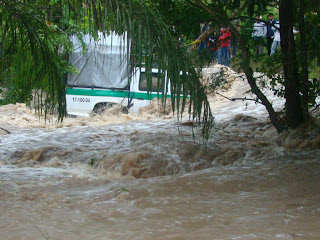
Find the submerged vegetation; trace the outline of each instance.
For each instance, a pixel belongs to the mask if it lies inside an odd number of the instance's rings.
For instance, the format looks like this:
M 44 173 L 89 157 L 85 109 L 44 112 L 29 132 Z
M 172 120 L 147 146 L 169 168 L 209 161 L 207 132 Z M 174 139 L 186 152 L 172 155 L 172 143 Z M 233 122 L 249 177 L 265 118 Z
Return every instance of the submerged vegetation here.
M 155 64 L 162 73 L 166 73 L 171 81 L 172 107 L 179 117 L 186 107 L 193 118 L 203 123 L 203 133 L 207 137 L 213 123 L 213 118 L 205 92 L 205 88 L 201 85 L 198 69 L 202 67 L 202 61 L 189 46 L 199 32 L 199 23 L 203 21 L 212 22 L 212 25 L 219 27 L 225 25 L 229 27 L 234 37 L 238 40 L 240 53 L 237 57 L 240 70 L 244 72 L 252 91 L 267 110 L 272 123 L 279 133 L 290 128 L 294 129 L 309 119 L 309 108 L 316 105 L 315 100 L 319 93 L 318 73 L 319 49 L 319 14 L 313 11 L 319 8 L 319 1 L 296 0 L 292 2 L 287 0 L 274 1 L 238 0 L 212 1 L 188 0 L 183 1 L 171 0 L 154 1 L 150 0 L 118 1 L 104 0 L 97 1 L 71 0 L 0 0 L 0 50 L 1 64 L 0 68 L 1 84 L 7 89 L 3 103 L 36 101 L 38 111 L 45 114 L 58 111 L 60 121 L 65 115 L 65 77 L 68 72 L 75 71 L 68 63 L 68 55 L 71 49 L 69 38 L 71 34 L 91 33 L 94 37 L 99 30 L 106 34 L 110 31 L 126 34 L 131 53 L 129 61 L 136 66 L 144 65 L 148 72 Z M 281 52 L 272 57 L 256 58 L 252 52 L 253 42 L 251 36 L 251 29 L 255 16 L 266 15 L 271 11 L 278 12 L 281 24 Z M 268 84 L 272 86 L 281 85 L 280 90 L 273 88 L 276 95 L 283 96 L 286 100 L 284 117 L 275 111 L 271 103 L 260 90 Z M 265 73 L 272 81 L 266 85 L 253 75 L 253 65 L 257 65 L 256 69 Z M 241 30 L 235 28 L 231 22 L 239 18 L 243 23 Z M 182 46 L 177 43 L 177 37 L 182 34 L 188 39 Z M 295 39 L 292 32 L 295 25 L 300 35 Z M 159 81 L 164 81 L 164 74 L 159 74 Z M 190 101 L 187 101 L 187 94 L 190 94 Z M 163 83 L 162 92 L 166 91 Z M 183 98 L 176 97 L 183 93 Z M 151 78 L 149 73 L 146 78 Z

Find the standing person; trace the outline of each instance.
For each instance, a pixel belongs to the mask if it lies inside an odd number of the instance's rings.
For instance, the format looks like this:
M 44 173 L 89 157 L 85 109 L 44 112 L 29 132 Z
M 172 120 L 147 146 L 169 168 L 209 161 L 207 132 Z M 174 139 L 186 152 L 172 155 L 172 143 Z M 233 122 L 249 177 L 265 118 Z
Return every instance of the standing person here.
M 269 56 L 271 53 L 271 48 L 273 41 L 274 36 L 274 32 L 272 28 L 273 26 L 277 21 L 274 17 L 274 14 L 272 13 L 271 12 L 268 16 L 269 20 L 267 22 L 267 32 L 266 36 L 267 42 L 267 51 Z
M 207 29 L 208 30 L 210 27 L 210 25 L 208 23 L 204 22 L 202 22 L 201 24 L 200 22 L 201 34 L 201 35 L 205 33 Z M 200 54 L 203 49 L 206 49 L 207 45 L 207 39 L 203 40 L 205 41 L 202 41 L 198 47 L 198 54 Z
M 277 21 L 272 28 L 272 29 L 274 32 L 274 36 L 271 48 L 271 51 L 270 56 L 274 54 L 275 54 L 276 50 L 280 44 L 281 39 L 280 36 L 280 25 L 279 21 Z
M 214 62 L 217 57 L 217 53 L 219 48 L 218 45 L 218 34 L 215 32 L 214 32 L 209 36 L 207 45 L 210 52 L 210 59 L 211 63 L 215 63 Z
M 229 66 L 229 52 L 230 44 L 231 34 L 228 28 L 226 27 L 222 27 L 221 31 L 221 35 L 219 38 L 219 43 L 220 47 L 218 53 L 218 62 L 219 64 L 223 64 L 223 62 L 225 66 Z
M 266 35 L 267 31 L 267 28 L 264 22 L 262 22 L 261 17 L 257 16 L 256 17 L 256 22 L 253 27 L 252 37 L 254 38 L 255 44 L 255 55 L 257 56 L 263 54 L 264 54 L 264 39 Z

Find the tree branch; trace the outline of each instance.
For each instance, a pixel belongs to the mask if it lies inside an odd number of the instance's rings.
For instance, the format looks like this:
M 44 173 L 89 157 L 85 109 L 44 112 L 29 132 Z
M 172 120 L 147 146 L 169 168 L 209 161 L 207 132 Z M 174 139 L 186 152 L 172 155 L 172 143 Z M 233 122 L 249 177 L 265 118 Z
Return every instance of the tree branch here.
M 11 132 L 1 127 L 0 128 L 0 129 L 4 131 L 9 134 L 11 133 Z
M 227 97 L 222 94 L 218 93 L 215 93 L 231 101 L 235 101 L 239 100 L 244 101 L 253 101 L 255 102 L 263 105 L 264 104 L 260 101 L 256 99 L 249 98 L 243 97 L 245 98 L 231 98 Z

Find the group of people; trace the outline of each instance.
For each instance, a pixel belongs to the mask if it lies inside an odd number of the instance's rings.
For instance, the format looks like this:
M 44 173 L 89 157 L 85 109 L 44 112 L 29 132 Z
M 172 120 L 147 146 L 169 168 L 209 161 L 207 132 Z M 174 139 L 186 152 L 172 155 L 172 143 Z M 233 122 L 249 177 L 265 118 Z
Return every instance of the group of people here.
M 232 53 L 235 55 L 236 53 L 236 44 L 235 46 L 236 41 L 234 41 L 234 48 L 232 52 L 231 48 L 231 33 L 227 27 L 225 26 L 222 27 L 218 30 L 214 29 L 210 29 L 210 25 L 211 24 L 205 23 L 203 23 L 201 27 L 201 31 L 202 35 L 209 29 L 211 30 L 209 36 L 207 37 L 202 41 L 200 40 L 201 42 L 198 47 L 198 51 L 199 55 L 202 51 L 209 53 L 210 58 L 211 62 L 214 62 L 216 58 L 217 60 L 218 58 L 218 63 L 227 66 L 229 66 L 229 60 L 231 55 L 232 57 Z
M 209 54 L 212 63 L 216 58 L 219 64 L 222 64 L 229 67 L 229 59 L 236 55 L 237 49 L 237 41 L 235 37 L 231 33 L 228 27 L 224 26 L 219 29 L 210 29 L 210 23 L 201 23 L 201 36 L 205 36 L 203 39 L 197 38 L 200 43 L 198 47 L 198 52 L 199 54 L 204 51 Z M 274 18 L 274 14 L 270 13 L 267 21 L 263 21 L 258 15 L 256 18 L 256 22 L 253 27 L 252 36 L 255 42 L 255 54 L 258 55 L 264 54 L 265 45 L 267 49 L 268 55 L 273 55 L 276 51 L 280 43 L 280 23 Z M 231 23 L 239 32 L 241 27 L 241 23 L 239 19 L 234 20 Z M 207 36 L 204 34 L 208 31 L 211 35 Z M 267 43 L 264 42 L 266 38 Z
M 274 14 L 270 13 L 268 16 L 268 20 L 266 22 L 262 21 L 261 17 L 257 16 L 256 18 L 256 22 L 253 27 L 252 37 L 254 38 L 255 42 L 255 54 L 258 55 L 264 54 L 265 40 L 265 38 L 267 42 L 266 44 L 268 55 L 272 55 L 275 54 L 276 50 L 280 44 L 280 30 L 279 32 L 280 25 L 279 21 L 278 21 L 274 18 Z

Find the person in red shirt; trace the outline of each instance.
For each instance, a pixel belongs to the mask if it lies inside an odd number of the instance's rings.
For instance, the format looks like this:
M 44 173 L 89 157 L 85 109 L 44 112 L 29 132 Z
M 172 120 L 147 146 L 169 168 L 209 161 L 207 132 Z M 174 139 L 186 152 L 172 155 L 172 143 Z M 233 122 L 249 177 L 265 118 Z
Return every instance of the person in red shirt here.
M 226 27 L 222 27 L 220 31 L 221 35 L 219 38 L 219 46 L 220 46 L 218 54 L 218 63 L 227 66 L 229 66 L 229 52 L 230 44 L 231 34 L 228 28 Z

